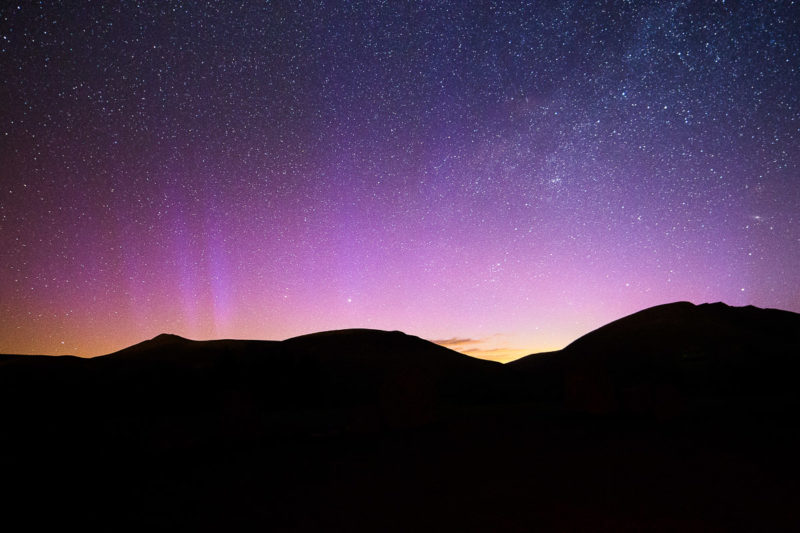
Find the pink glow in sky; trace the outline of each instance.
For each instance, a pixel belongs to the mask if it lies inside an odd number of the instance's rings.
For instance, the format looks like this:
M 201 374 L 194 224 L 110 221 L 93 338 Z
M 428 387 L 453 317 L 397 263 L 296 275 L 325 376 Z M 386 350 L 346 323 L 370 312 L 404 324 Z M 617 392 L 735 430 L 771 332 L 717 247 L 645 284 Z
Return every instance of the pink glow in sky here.
M 590 5 L 448 2 L 412 7 L 348 3 L 290 8 L 248 2 L 224 12 L 186 3 L 167 10 L 102 3 L 71 10 L 54 5 L 20 5 L 0 18 L 0 162 L 0 352 L 99 355 L 166 332 L 197 339 L 226 338 L 282 339 L 315 331 L 353 327 L 397 329 L 483 357 L 505 360 L 533 352 L 557 349 L 598 326 L 648 306 L 684 300 L 800 310 L 800 133 L 800 69 L 797 10 L 782 4 L 690 8 L 683 4 L 627 2 L 610 10 Z

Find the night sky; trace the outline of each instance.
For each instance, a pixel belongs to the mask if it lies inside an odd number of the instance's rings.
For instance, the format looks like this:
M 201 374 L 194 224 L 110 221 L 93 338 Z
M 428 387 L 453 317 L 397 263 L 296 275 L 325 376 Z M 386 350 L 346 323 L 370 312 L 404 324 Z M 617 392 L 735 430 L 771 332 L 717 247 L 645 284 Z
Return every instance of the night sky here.
M 648 306 L 679 300 L 800 309 L 800 5 L 796 2 L 461 2 L 44 2 L 5 3 L 0 16 L 0 352 L 99 355 L 168 331 L 192 338 L 280 339 L 320 330 L 354 327 L 397 329 L 484 357 L 502 359 L 562 347 L 593 328 Z

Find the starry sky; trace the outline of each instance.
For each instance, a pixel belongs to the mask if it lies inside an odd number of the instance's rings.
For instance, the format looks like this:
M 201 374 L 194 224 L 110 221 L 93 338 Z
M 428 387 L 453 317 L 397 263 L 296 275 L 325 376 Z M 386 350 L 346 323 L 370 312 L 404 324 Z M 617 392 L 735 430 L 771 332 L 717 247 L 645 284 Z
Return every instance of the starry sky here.
M 0 12 L 0 352 L 93 355 L 107 353 L 166 331 L 197 339 L 224 338 L 280 339 L 320 330 L 356 327 L 399 329 L 477 356 L 502 360 L 562 347 L 587 331 L 644 307 L 679 300 L 800 309 L 800 4 L 789 1 L 557 1 L 521 2 L 487 1 L 297 1 L 219 2 L 5 2 Z

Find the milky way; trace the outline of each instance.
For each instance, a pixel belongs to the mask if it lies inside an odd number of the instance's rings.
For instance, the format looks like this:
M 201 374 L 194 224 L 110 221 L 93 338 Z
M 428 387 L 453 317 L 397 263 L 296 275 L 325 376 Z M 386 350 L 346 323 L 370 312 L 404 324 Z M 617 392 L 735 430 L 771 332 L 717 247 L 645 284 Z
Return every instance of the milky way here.
M 561 347 L 599 325 L 647 306 L 678 300 L 800 309 L 800 5 L 794 2 L 171 2 L 19 3 L 2 8 L 0 35 L 0 352 L 98 355 L 167 331 L 193 338 L 282 338 L 318 330 L 352 327 L 399 329 L 479 355 L 501 359 Z

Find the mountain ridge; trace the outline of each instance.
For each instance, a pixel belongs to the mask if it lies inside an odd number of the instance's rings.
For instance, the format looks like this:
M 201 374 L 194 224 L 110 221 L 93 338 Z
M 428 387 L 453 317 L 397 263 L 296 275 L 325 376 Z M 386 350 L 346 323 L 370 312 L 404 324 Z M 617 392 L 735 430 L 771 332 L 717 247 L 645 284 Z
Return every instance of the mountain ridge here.
M 561 350 L 541 355 L 534 354 L 509 363 L 511 367 L 549 388 L 548 393 L 574 408 L 593 412 L 650 411 L 664 408 L 665 412 L 680 411 L 693 402 L 696 407 L 701 397 L 712 396 L 725 403 L 736 397 L 739 404 L 754 396 L 764 399 L 782 395 L 789 397 L 792 404 L 797 402 L 790 376 L 800 372 L 800 360 L 794 356 L 800 352 L 800 314 L 782 310 L 729 306 L 720 302 L 696 305 L 685 301 L 651 307 L 611 322 L 582 336 Z
M 198 342 L 167 333 L 97 358 L 33 356 L 0 356 L 0 458 L 5 488 L 17 496 L 5 507 L 30 517 L 95 525 L 97 529 L 157 529 L 167 523 L 196 531 L 263 528 L 290 531 L 348 530 L 353 531 L 397 530 L 542 531 L 716 531 L 797 530 L 800 431 L 796 425 L 799 314 L 751 308 L 676 303 L 644 310 L 592 331 L 565 348 L 504 365 L 470 357 L 411 335 L 366 329 L 335 330 L 278 341 L 219 340 Z
M 191 389 L 190 397 L 215 396 L 217 388 L 243 388 L 256 394 L 266 409 L 342 405 L 383 404 L 394 394 L 393 402 L 409 401 L 416 393 L 430 405 L 443 401 L 549 401 L 572 410 L 597 413 L 630 412 L 677 413 L 697 408 L 703 397 L 714 397 L 725 405 L 757 397 L 765 401 L 781 396 L 792 405 L 798 402 L 791 377 L 800 372 L 800 314 L 776 309 L 730 306 L 721 302 L 698 304 L 682 301 L 650 307 L 610 322 L 576 339 L 562 350 L 529 355 L 504 365 L 466 355 L 424 339 L 398 331 L 355 328 L 317 332 L 278 341 L 221 339 L 198 342 L 167 332 L 115 352 L 94 358 L 0 355 L 0 380 L 11 391 L 24 389 L 26 383 L 44 395 L 53 394 L 40 388 L 40 383 L 74 389 L 76 384 L 121 396 L 104 383 L 114 383 L 121 390 L 142 391 L 143 383 L 152 384 L 167 403 L 178 397 L 169 391 L 171 380 Z M 260 382 L 269 383 L 269 388 L 258 390 Z

